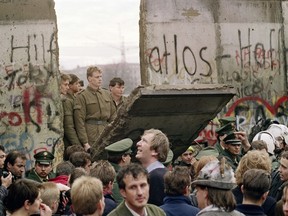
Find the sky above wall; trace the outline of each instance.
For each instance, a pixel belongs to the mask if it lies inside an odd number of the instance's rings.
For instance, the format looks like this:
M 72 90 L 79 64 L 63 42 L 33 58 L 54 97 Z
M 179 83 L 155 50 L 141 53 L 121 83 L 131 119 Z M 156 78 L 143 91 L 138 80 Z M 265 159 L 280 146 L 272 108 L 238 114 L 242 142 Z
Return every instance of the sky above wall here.
M 57 19 L 60 69 L 71 69 L 80 66 L 84 66 L 94 64 L 111 64 L 123 61 L 130 63 L 139 63 L 139 26 L 140 0 L 54 0 Z

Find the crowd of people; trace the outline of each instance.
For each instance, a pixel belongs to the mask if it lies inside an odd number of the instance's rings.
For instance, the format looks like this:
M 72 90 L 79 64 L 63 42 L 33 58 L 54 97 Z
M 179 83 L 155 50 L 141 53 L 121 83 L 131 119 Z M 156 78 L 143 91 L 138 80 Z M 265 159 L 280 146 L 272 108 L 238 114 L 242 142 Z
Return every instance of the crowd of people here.
M 105 158 L 96 159 L 91 157 L 91 146 L 104 129 L 107 124 L 115 118 L 117 109 L 127 101 L 123 95 L 124 89 L 124 81 L 120 78 L 114 78 L 110 81 L 109 90 L 102 88 L 102 72 L 100 68 L 92 66 L 87 69 L 88 87 L 80 90 L 80 79 L 74 75 L 62 74 L 60 87 L 63 104 L 64 116 L 63 120 L 65 149 L 62 163 L 53 165 L 54 155 L 46 149 L 40 149 L 34 153 L 34 167 L 27 171 L 25 167 L 27 159 L 25 154 L 17 151 L 5 152 L 4 146 L 0 146 L 0 174 L 1 178 L 0 195 L 0 216 L 37 215 L 47 216 L 54 215 L 85 216 L 124 216 L 191 216 L 240 215 L 275 216 L 288 215 L 288 152 L 287 148 L 288 140 L 288 127 L 275 121 L 266 121 L 259 131 L 253 130 L 253 136 L 248 136 L 244 131 L 237 131 L 236 117 L 224 117 L 219 120 L 220 126 L 216 129 L 217 137 L 217 143 L 213 146 L 201 146 L 192 144 L 173 146 L 167 135 L 160 130 L 151 128 L 144 131 L 139 140 L 133 140 L 127 137 L 105 147 Z

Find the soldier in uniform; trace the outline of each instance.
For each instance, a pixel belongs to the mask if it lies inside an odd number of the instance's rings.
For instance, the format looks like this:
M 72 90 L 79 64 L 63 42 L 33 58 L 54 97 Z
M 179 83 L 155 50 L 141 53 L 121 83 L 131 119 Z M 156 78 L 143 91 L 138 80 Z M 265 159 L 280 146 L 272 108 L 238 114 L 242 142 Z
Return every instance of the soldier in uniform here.
M 34 156 L 35 160 L 35 164 L 34 168 L 26 172 L 26 178 L 42 183 L 47 181 L 51 178 L 55 178 L 55 174 L 52 171 L 52 162 L 54 158 L 54 155 L 48 151 L 46 149 L 45 151 L 41 151 L 35 154 Z
M 238 165 L 241 158 L 241 141 L 235 137 L 234 133 L 231 133 L 224 138 L 225 146 L 226 146 L 225 150 L 221 153 L 220 152 L 219 157 L 223 156 L 226 158 L 227 162 L 232 168 L 235 171 Z
M 229 117 L 224 117 L 220 119 L 219 118 L 220 125 L 221 126 L 214 131 L 218 134 L 217 139 L 217 143 L 215 144 L 215 148 L 219 153 L 220 154 L 221 152 L 222 154 L 225 149 L 225 143 L 223 140 L 227 135 L 227 134 L 231 133 L 235 131 L 236 118 L 234 117 Z
M 133 142 L 130 138 L 126 138 L 116 142 L 106 147 L 105 148 L 105 149 L 107 153 L 108 160 L 114 168 L 117 174 L 121 167 L 131 163 L 131 158 L 130 154 L 132 153 L 131 149 Z M 118 184 L 114 180 L 113 187 L 112 191 L 113 197 L 118 205 L 123 199 L 119 191 L 119 189 Z
M 117 77 L 116 77 L 111 80 L 110 79 L 109 87 L 111 94 L 112 97 L 116 108 L 123 104 L 126 100 L 126 98 L 127 97 L 123 96 L 125 87 L 125 83 L 121 78 Z
M 102 80 L 102 72 L 99 68 L 94 66 L 90 66 L 87 70 L 87 76 L 88 84 L 87 88 L 76 96 L 74 106 L 74 121 L 77 134 L 81 144 L 85 149 L 86 151 L 91 148 L 91 146 L 97 139 L 104 129 L 106 125 L 110 122 L 112 122 L 116 115 L 116 109 L 113 101 L 109 91 L 101 88 Z
M 74 124 L 73 114 L 73 110 L 74 100 L 77 93 L 80 89 L 80 85 L 79 83 L 80 79 L 75 75 L 70 73 L 69 88 L 66 95 L 65 94 L 65 98 L 63 101 L 63 105 L 64 119 L 63 123 L 64 129 L 64 138 L 63 138 L 65 149 L 69 146 L 72 145 L 80 145 L 80 142 L 77 135 Z M 62 79 L 61 82 L 63 81 Z

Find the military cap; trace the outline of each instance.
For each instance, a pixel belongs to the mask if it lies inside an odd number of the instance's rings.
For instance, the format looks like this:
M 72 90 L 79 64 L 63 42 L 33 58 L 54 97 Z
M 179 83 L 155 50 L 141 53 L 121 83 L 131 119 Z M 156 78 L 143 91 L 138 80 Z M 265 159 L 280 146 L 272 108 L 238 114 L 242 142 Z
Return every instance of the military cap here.
M 165 166 L 166 166 L 170 163 L 172 162 L 174 154 L 172 150 L 170 148 L 166 159 L 165 162 L 161 163 Z
M 241 145 L 241 140 L 237 139 L 234 133 L 232 132 L 228 134 L 223 140 L 225 143 L 226 144 L 237 145 Z
M 227 124 L 234 123 L 236 122 L 236 118 L 232 116 L 227 116 L 229 117 L 224 117 L 220 119 L 219 120 L 221 126 L 223 126 Z
M 109 146 L 105 147 L 105 149 L 109 155 L 121 155 L 133 152 L 131 150 L 131 149 L 133 142 L 130 138 L 126 138 L 111 144 Z
M 236 185 L 236 183 L 233 170 L 226 162 L 225 158 L 223 157 L 220 163 L 218 160 L 214 160 L 207 163 L 201 170 L 198 176 L 195 181 L 192 182 L 192 186 L 197 186 L 197 185 L 201 186 L 205 186 L 215 188 L 227 190 L 233 189 Z
M 234 117 L 225 117 L 221 119 L 219 119 L 220 125 L 220 127 L 215 130 L 216 133 L 220 135 L 226 134 L 231 132 L 234 131 L 235 131 L 235 126 L 236 118 Z
M 203 156 L 213 156 L 217 157 L 219 156 L 219 152 L 214 147 L 210 146 L 209 146 L 207 147 L 206 147 L 200 151 L 198 153 L 195 158 L 198 160 L 201 160 L 199 159 Z
M 54 155 L 48 151 L 41 151 L 39 152 L 34 155 L 35 161 L 41 164 L 43 164 L 47 165 L 51 164 L 54 158 Z

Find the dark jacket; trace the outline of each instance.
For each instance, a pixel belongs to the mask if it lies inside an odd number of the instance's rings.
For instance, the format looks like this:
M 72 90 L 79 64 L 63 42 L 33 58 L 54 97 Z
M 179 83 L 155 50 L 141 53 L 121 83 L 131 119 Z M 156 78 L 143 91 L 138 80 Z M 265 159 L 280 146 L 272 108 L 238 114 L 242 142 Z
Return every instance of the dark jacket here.
M 255 205 L 243 204 L 239 204 L 236 206 L 236 210 L 244 214 L 246 215 L 244 216 L 266 216 L 265 212 L 264 214 L 264 210 L 261 206 Z
M 164 189 L 164 175 L 167 171 L 167 169 L 165 168 L 156 168 L 149 173 L 149 182 L 150 186 L 149 193 L 149 198 L 148 203 L 160 206 L 163 204 L 163 200 L 165 196 Z
M 276 201 L 273 197 L 269 196 L 268 195 L 265 201 L 262 205 L 264 212 L 267 216 L 274 216 L 275 213 Z M 233 193 L 237 204 L 241 204 L 243 200 L 243 195 L 239 186 L 238 186 L 232 190 Z
M 117 204 L 113 198 L 110 194 L 108 194 L 104 195 L 105 200 L 104 198 L 105 206 L 104 211 L 102 215 L 103 216 L 107 216 L 111 211 L 117 207 Z
M 181 195 L 183 196 L 166 196 L 164 199 L 164 204 L 159 207 L 165 211 L 166 215 L 167 216 L 195 216 L 199 211 L 199 209 L 191 205 L 190 199 L 188 197 Z

